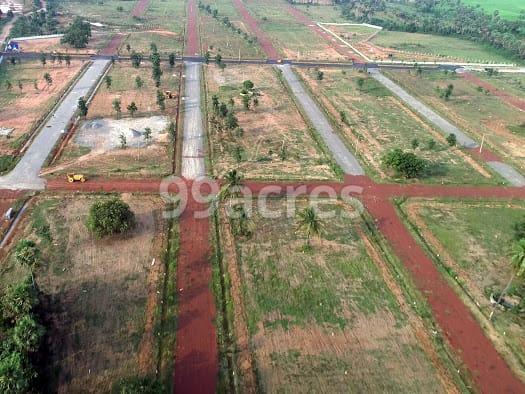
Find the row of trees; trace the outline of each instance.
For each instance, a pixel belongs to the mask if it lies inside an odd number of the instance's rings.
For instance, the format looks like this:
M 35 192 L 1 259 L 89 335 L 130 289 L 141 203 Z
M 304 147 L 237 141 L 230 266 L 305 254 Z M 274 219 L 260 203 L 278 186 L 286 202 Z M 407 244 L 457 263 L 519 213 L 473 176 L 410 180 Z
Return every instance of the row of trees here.
M 38 296 L 38 289 L 33 278 L 33 271 L 40 261 L 40 252 L 33 241 L 25 239 L 19 242 L 15 249 L 14 257 L 17 263 L 29 269 L 31 275 L 19 282 L 9 286 L 0 299 L 0 337 L 2 341 L 0 352 L 0 392 L 7 393 L 16 393 L 28 391 L 37 375 L 33 362 L 36 354 L 40 347 L 45 331 L 36 312 L 39 303 Z
M 446 36 L 457 36 L 489 44 L 496 48 L 505 50 L 522 59 L 525 59 L 525 12 L 517 20 L 513 21 L 502 19 L 497 11 L 490 15 L 480 8 L 467 5 L 457 0 L 419 0 L 415 2 L 409 1 L 365 0 L 338 0 L 342 5 L 342 15 L 349 19 L 380 25 L 387 29 L 412 32 L 435 33 Z
M 249 36 L 248 34 L 241 29 L 237 27 L 231 22 L 227 16 L 220 18 L 220 14 L 217 8 L 213 9 L 210 5 L 206 5 L 200 1 L 199 1 L 198 5 L 199 9 L 206 12 L 218 21 L 221 21 L 225 27 L 229 28 L 232 31 L 242 36 L 248 43 L 252 45 L 257 42 L 257 38 Z

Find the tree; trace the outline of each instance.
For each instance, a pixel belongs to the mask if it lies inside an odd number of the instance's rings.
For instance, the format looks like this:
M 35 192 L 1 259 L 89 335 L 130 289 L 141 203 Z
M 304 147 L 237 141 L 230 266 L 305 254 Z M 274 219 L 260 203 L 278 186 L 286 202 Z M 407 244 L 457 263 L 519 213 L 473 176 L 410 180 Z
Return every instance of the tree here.
M 218 96 L 215 93 L 212 97 L 212 105 L 213 111 L 215 114 L 219 114 L 219 108 L 220 104 Z
M 207 52 L 204 55 L 204 60 L 205 64 L 209 64 L 209 63 L 211 56 L 210 52 L 209 51 L 205 51 Z
M 215 62 L 218 66 L 219 65 L 222 63 L 222 58 L 221 54 L 217 54 L 215 57 Z
M 158 105 L 160 110 L 163 111 L 165 110 L 165 97 L 164 93 L 160 90 L 157 90 L 157 105 Z
M 151 43 L 150 44 L 150 49 L 153 54 L 158 53 L 158 49 L 156 44 L 153 42 Z
M 143 134 L 144 138 L 144 139 L 147 145 L 152 138 L 152 132 L 151 128 L 147 127 L 146 127 Z
M 235 198 L 239 196 L 243 185 L 243 176 L 236 169 L 232 169 L 225 174 L 221 189 L 219 193 L 219 199 L 223 201 L 227 199 Z
M 346 124 L 347 122 L 347 116 L 345 112 L 341 110 L 340 112 L 339 110 L 340 119 L 342 123 Z
M 175 64 L 175 54 L 170 52 L 168 61 L 171 68 L 173 68 Z
M 383 158 L 383 164 L 388 168 L 394 169 L 396 173 L 406 178 L 417 178 L 423 173 L 427 166 L 426 160 L 420 158 L 411 152 L 404 152 L 398 148 L 388 152 Z
M 104 81 L 105 79 L 105 82 L 107 89 L 110 89 L 112 84 L 112 77 L 108 75 L 106 75 Z
M 250 80 L 245 80 L 243 83 L 243 88 L 248 91 L 250 91 L 254 89 L 254 83 Z
M 225 118 L 229 113 L 230 111 L 228 109 L 227 105 L 224 103 L 220 103 L 219 108 L 219 115 L 221 118 Z
M 5 82 L 6 88 L 9 91 L 13 90 L 12 89 L 12 85 L 11 81 L 8 80 Z
M 137 89 L 141 89 L 143 86 L 143 80 L 139 77 L 141 76 L 137 76 L 135 79 L 135 84 L 137 88 Z
M 517 242 L 518 241 L 522 239 L 525 239 L 525 219 L 515 224 L 514 225 L 513 227 L 514 231 L 514 238 Z
M 411 145 L 413 150 L 417 149 L 419 147 L 419 143 L 418 139 L 414 138 L 413 140 L 412 138 Z
M 87 115 L 88 111 L 87 103 L 86 102 L 83 96 L 78 99 L 77 109 L 78 108 L 80 115 L 84 117 Z
M 135 68 L 139 68 L 142 61 L 142 56 L 141 54 L 134 51 L 133 51 L 130 57 L 132 66 Z
M 251 99 L 248 93 L 242 96 L 242 98 L 243 106 L 245 110 L 249 110 L 250 106 Z
M 119 119 L 121 114 L 121 100 L 117 98 L 115 98 L 112 102 L 112 106 L 115 111 L 117 115 L 117 119 Z
M 45 53 L 41 53 L 40 56 L 40 60 L 42 64 L 42 66 L 45 66 L 47 62 L 47 57 Z
M 257 97 L 254 97 L 253 99 L 253 103 L 254 107 L 258 107 L 259 103 L 259 101 Z
M 312 235 L 317 236 L 321 236 L 323 230 L 324 224 L 319 217 L 313 207 L 307 207 L 298 213 L 297 218 L 297 231 L 302 233 L 306 236 L 306 240 L 305 247 L 309 249 L 311 247 L 310 240 Z
M 24 352 L 33 352 L 37 350 L 40 344 L 40 342 L 45 332 L 44 328 L 36 320 L 34 316 L 30 314 L 26 314 L 17 321 L 13 329 L 13 341 L 18 349 Z
M 64 57 L 65 62 L 67 67 L 69 67 L 71 64 L 71 56 L 68 54 L 67 53 Z
M 448 101 L 452 95 L 454 89 L 454 85 L 452 84 L 450 84 L 444 89 L 438 87 L 437 90 L 439 94 L 440 98 L 445 99 L 443 100 Z
M 32 279 L 29 274 L 25 279 L 18 283 L 13 284 L 9 286 L 1 299 L 1 320 L 5 322 L 13 323 L 21 317 L 31 312 L 38 304 L 38 295 Z
M 21 265 L 27 267 L 30 271 L 32 278 L 34 281 L 33 272 L 37 265 L 39 261 L 40 257 L 40 253 L 34 242 L 30 240 L 26 239 L 21 239 L 18 243 L 15 249 L 15 260 Z
M 361 90 L 363 89 L 365 83 L 365 79 L 360 77 L 360 78 L 357 79 L 357 81 L 358 89 Z
M 457 141 L 457 138 L 455 134 L 454 133 L 450 133 L 446 138 L 448 145 L 452 147 L 456 145 Z
M 89 22 L 85 22 L 82 17 L 77 17 L 74 21 L 66 30 L 61 40 L 62 43 L 67 43 L 76 48 L 85 48 L 87 45 L 91 36 L 91 26 Z
M 323 72 L 319 70 L 317 70 L 316 75 L 316 79 L 320 81 L 323 80 L 324 76 L 324 72 Z
M 126 44 L 126 49 L 128 53 L 131 51 L 131 47 L 129 43 Z
M 230 224 L 234 235 L 247 237 L 252 234 L 252 230 L 253 224 L 246 211 L 242 204 L 236 204 L 232 207 L 233 213 L 230 219 Z
M 434 139 L 430 139 L 427 143 L 427 149 L 430 150 L 434 150 L 436 146 L 436 141 Z
M 119 135 L 120 145 L 121 149 L 125 149 L 127 146 L 127 140 L 126 136 L 122 133 Z
M 43 77 L 47 84 L 50 85 L 53 83 L 53 80 L 50 74 L 49 73 L 45 73 Z
M 23 393 L 27 392 L 31 385 L 31 381 L 35 376 L 35 374 L 31 367 L 28 366 L 27 354 L 14 350 L 10 351 L 8 350 L 1 353 L 0 364 L 0 392 L 5 393 Z
M 500 304 L 504 297 L 506 295 L 516 276 L 521 277 L 525 272 L 525 239 L 520 239 L 522 240 L 517 241 L 511 254 L 511 262 L 513 269 L 512 274 L 504 289 L 500 294 L 497 301 L 494 305 L 489 317 L 489 320 L 492 320 L 496 307 Z
M 172 121 L 171 121 L 168 126 L 168 132 L 172 143 L 175 143 L 176 139 L 176 124 Z
M 127 204 L 119 198 L 113 198 L 106 201 L 96 201 L 90 208 L 87 221 L 87 227 L 89 231 L 99 238 L 116 234 L 123 234 L 133 229 L 135 225 L 135 216 L 128 204 Z
M 230 130 L 232 130 L 238 127 L 238 120 L 236 116 L 235 116 L 233 112 L 229 112 L 225 120 L 225 126 Z
M 21 80 L 18 80 L 18 87 L 21 92 L 23 89 L 23 85 Z
M 133 100 L 127 107 L 128 112 L 130 113 L 131 117 L 135 117 L 134 116 L 135 113 L 138 109 L 135 102 Z

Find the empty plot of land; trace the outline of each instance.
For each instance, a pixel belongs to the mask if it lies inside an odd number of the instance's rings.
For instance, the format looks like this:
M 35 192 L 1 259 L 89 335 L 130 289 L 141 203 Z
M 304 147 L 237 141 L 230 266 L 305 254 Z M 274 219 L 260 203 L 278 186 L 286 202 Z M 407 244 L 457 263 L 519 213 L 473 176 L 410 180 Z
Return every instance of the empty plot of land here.
M 70 67 L 56 64 L 43 66 L 38 62 L 24 61 L 20 64 L 13 65 L 5 61 L 0 70 L 0 78 L 3 82 L 0 87 L 0 128 L 4 128 L 9 135 L 0 137 L 0 148 L 3 153 L 9 153 L 21 147 L 42 119 L 52 108 L 66 88 L 80 69 L 82 63 L 73 61 Z M 52 77 L 52 83 L 48 84 L 44 78 L 46 72 Z
M 513 63 L 513 61 L 506 56 L 501 54 L 496 50 L 487 45 L 453 37 L 449 37 L 427 34 L 390 31 L 383 30 L 370 41 L 381 49 L 385 50 L 389 54 L 392 59 L 412 61 L 453 61 L 476 62 L 491 63 L 489 62 L 504 63 Z M 372 52 L 367 55 L 372 58 L 381 58 Z
M 313 32 L 306 26 L 290 16 L 288 12 L 285 8 L 287 5 L 280 0 L 264 0 L 256 2 L 247 2 L 246 6 L 252 14 L 258 21 L 260 26 L 272 41 L 274 45 L 281 53 L 286 58 L 297 59 L 342 60 L 345 58 L 341 55 L 320 37 Z
M 434 109 L 442 116 L 473 136 L 478 141 L 484 140 L 486 145 L 515 167 L 520 173 L 525 173 L 525 134 L 521 133 L 521 126 L 525 121 L 525 113 L 505 103 L 499 98 L 479 89 L 468 81 L 450 73 L 433 72 L 425 73 L 420 77 L 408 72 L 395 72 L 387 75 L 398 82 L 418 98 Z M 450 84 L 454 86 L 452 97 L 448 100 L 441 99 L 436 91 L 437 87 L 442 89 Z
M 365 233 L 361 220 L 343 216 L 352 213 L 352 208 L 336 202 L 324 202 L 320 204 L 321 210 L 334 209 L 337 215 L 330 220 L 321 239 L 313 238 L 310 249 L 305 249 L 305 243 L 294 218 L 285 218 L 286 202 L 279 200 L 270 200 L 268 208 L 282 213 L 278 219 L 262 218 L 258 212 L 253 212 L 253 234 L 248 238 L 240 236 L 236 238 L 237 257 L 228 264 L 239 262 L 240 281 L 232 286 L 241 286 L 249 336 L 249 348 L 254 356 L 255 368 L 263 392 L 275 392 L 284 387 L 291 392 L 314 392 L 381 391 L 397 392 L 418 391 L 432 392 L 455 391 L 448 369 L 442 363 L 437 349 L 428 338 L 421 321 L 405 303 L 403 292 L 390 274 L 376 248 Z M 301 200 L 296 208 L 303 209 L 306 203 Z M 235 255 L 235 251 L 227 250 L 226 256 Z
M 499 73 L 496 75 L 489 76 L 487 73 L 475 73 L 476 76 L 484 80 L 497 88 L 502 91 L 512 96 L 525 100 L 525 75 L 517 73 Z
M 242 133 L 238 130 L 225 130 L 221 132 L 210 131 L 213 144 L 213 158 L 215 171 L 220 175 L 232 168 L 238 168 L 250 179 L 325 179 L 332 178 L 333 174 L 327 161 L 317 147 L 312 133 L 296 108 L 292 99 L 273 68 L 257 66 L 228 66 L 224 71 L 215 66 L 207 66 L 208 93 L 210 97 L 215 94 L 236 114 Z M 245 79 L 254 82 L 258 104 L 254 106 L 252 98 L 248 111 L 243 106 L 242 90 Z M 233 109 L 230 104 L 231 98 L 234 102 Z M 214 114 L 210 105 L 210 115 Z
M 40 39 L 36 39 L 20 41 L 21 52 L 34 52 L 51 53 L 56 52 L 74 54 L 96 54 L 101 49 L 105 47 L 109 42 L 112 35 L 108 33 L 103 33 L 93 32 L 91 37 L 86 47 L 84 48 L 75 48 L 67 44 L 61 44 L 61 37 L 57 37 Z
M 104 0 L 103 2 L 97 1 L 81 1 L 69 1 L 60 3 L 64 18 L 70 19 L 76 16 L 81 16 L 93 22 L 101 23 L 113 27 L 121 27 L 126 26 L 130 27 L 138 23 L 130 14 L 135 5 L 135 1 Z
M 466 201 L 410 200 L 401 206 L 411 222 L 418 227 L 420 234 L 437 256 L 439 263 L 447 267 L 446 271 L 454 281 L 461 285 L 461 289 L 457 287 L 458 292 L 466 292 L 476 303 L 467 302 L 475 313 L 484 315 L 481 319 L 489 337 L 493 340 L 496 346 L 519 376 L 524 377 L 522 366 L 525 360 L 524 343 L 525 330 L 523 314 L 521 310 L 525 293 L 525 286 L 522 279 L 518 278 L 512 283 L 506 296 L 506 302 L 515 304 L 515 309 L 504 311 L 497 308 L 493 324 L 488 324 L 488 317 L 492 310 L 490 296 L 496 294 L 496 299 L 512 277 L 513 269 L 509 255 L 517 236 L 515 226 L 525 222 L 525 205 L 521 202 L 481 201 Z
M 356 72 L 325 69 L 323 81 L 316 80 L 316 70 L 297 70 L 314 92 L 320 92 L 318 98 L 339 125 L 347 140 L 352 144 L 368 166 L 371 173 L 379 180 L 396 180 L 395 176 L 383 167 L 382 158 L 389 150 L 397 148 L 407 151 L 411 151 L 431 162 L 421 180 L 430 183 L 473 183 L 495 183 L 500 180 L 481 164 L 475 161 L 458 148 L 450 148 L 445 140 L 444 136 L 422 120 L 379 83 L 365 74 Z M 345 116 L 345 121 L 341 122 L 341 116 Z M 361 79 L 362 86 L 358 85 Z
M 110 392 L 114 384 L 121 378 L 155 376 L 157 349 L 155 326 L 158 322 L 156 312 L 161 300 L 166 227 L 161 215 L 163 206 L 162 201 L 156 197 L 124 195 L 123 199 L 129 203 L 136 216 L 137 226 L 129 235 L 96 240 L 87 230 L 85 225 L 89 208 L 93 202 L 109 198 L 105 196 L 71 196 L 57 195 L 38 199 L 21 224 L 21 233 L 17 238 L 26 238 L 35 241 L 42 254 L 42 262 L 34 271 L 35 280 L 42 292 L 40 309 L 48 330 L 46 347 L 48 359 L 42 371 L 42 390 L 52 392 Z M 11 254 L 4 262 L 0 281 L 2 288 L 27 274 L 27 270 L 16 263 Z
M 128 55 L 133 51 L 141 53 L 144 55 L 151 53 L 151 45 L 155 44 L 161 56 L 167 56 L 172 53 L 179 54 L 181 53 L 184 39 L 182 34 L 173 32 L 166 30 L 149 30 L 151 31 L 135 32 L 130 33 L 122 43 L 119 49 L 119 53 L 122 55 Z M 128 52 L 128 44 L 130 49 Z
M 128 61 L 112 65 L 112 67 L 108 74 L 111 78 L 112 82 L 109 89 L 104 83 L 99 88 L 92 101 L 89 108 L 88 117 L 93 118 L 112 116 L 118 115 L 113 107 L 113 100 L 120 100 L 122 113 L 127 113 L 127 106 L 134 102 L 138 109 L 135 116 L 156 114 L 160 112 L 157 102 L 157 91 L 159 88 L 162 92 L 169 90 L 174 93 L 178 93 L 180 65 L 171 68 L 166 64 L 162 65 L 163 74 L 161 80 L 161 86 L 157 89 L 155 82 L 152 78 L 152 71 L 151 64 L 147 62 L 142 63 L 140 68 L 134 68 Z M 177 106 L 177 100 L 167 98 L 165 102 L 167 114 L 174 114 Z M 141 80 L 143 85 L 139 88 L 137 84 L 137 77 Z

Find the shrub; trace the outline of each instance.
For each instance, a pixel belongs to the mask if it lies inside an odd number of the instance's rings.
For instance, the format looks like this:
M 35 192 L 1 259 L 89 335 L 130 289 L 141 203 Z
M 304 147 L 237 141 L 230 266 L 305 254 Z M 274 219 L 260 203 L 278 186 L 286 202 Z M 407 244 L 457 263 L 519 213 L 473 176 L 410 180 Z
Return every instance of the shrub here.
M 95 202 L 90 209 L 87 222 L 87 227 L 96 237 L 101 238 L 105 236 L 110 236 L 116 234 L 120 234 L 125 233 L 130 230 L 135 226 L 135 217 L 128 204 L 127 204 L 117 197 L 112 200 Z
M 404 152 L 399 149 L 395 149 L 390 151 L 384 156 L 383 161 L 384 165 L 388 168 L 394 169 L 396 173 L 406 178 L 414 178 L 418 177 L 423 173 L 427 166 L 427 164 L 425 160 L 417 156 L 411 152 Z

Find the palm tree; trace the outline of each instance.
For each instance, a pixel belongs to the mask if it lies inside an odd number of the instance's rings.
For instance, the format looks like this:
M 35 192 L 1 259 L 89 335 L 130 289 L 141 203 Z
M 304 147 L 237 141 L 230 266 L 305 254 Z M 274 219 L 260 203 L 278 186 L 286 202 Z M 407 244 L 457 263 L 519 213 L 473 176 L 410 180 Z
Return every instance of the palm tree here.
M 20 265 L 25 266 L 30 270 L 31 277 L 34 284 L 34 279 L 33 272 L 37 265 L 39 260 L 39 251 L 34 242 L 26 239 L 22 239 L 17 245 L 15 251 L 15 259 Z
M 512 275 L 504 289 L 501 293 L 490 314 L 489 320 L 493 320 L 492 319 L 495 309 L 500 303 L 504 296 L 507 292 L 510 287 L 516 276 L 521 277 L 525 272 L 525 239 L 520 239 L 522 240 L 517 241 L 511 255 L 511 262 L 513 267 L 513 271 Z
M 231 224 L 233 232 L 236 235 L 246 236 L 250 236 L 253 223 L 247 213 L 242 204 L 237 204 L 233 206 L 233 211 L 234 215 L 231 219 Z
M 316 236 L 320 236 L 323 232 L 324 224 L 317 214 L 313 207 L 308 207 L 298 213 L 298 219 L 297 230 L 305 234 L 306 238 L 306 248 L 310 248 L 310 239 L 312 235 Z
M 241 190 L 243 185 L 243 176 L 235 169 L 227 171 L 224 177 L 224 183 L 219 193 L 219 199 L 222 200 L 234 198 L 239 196 Z

